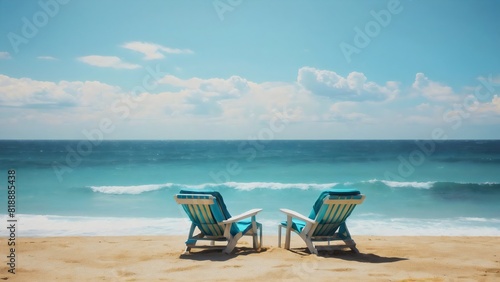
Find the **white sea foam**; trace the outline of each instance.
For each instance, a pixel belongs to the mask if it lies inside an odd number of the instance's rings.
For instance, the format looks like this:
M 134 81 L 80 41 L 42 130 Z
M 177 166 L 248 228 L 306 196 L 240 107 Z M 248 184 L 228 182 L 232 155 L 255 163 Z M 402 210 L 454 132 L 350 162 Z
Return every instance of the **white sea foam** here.
M 230 188 L 242 191 L 250 191 L 256 189 L 267 189 L 276 190 L 289 189 L 310 190 L 308 189 L 323 190 L 330 189 L 340 184 L 335 182 L 329 183 L 291 183 L 269 182 L 227 182 L 223 183 L 213 183 L 191 184 L 168 183 L 160 184 L 151 184 L 124 186 L 90 186 L 89 188 L 95 192 L 107 194 L 139 194 L 152 191 L 171 188 L 182 189 L 205 189 Z M 428 189 L 432 189 L 437 182 L 435 181 L 420 182 L 416 181 L 390 181 L 386 180 L 372 179 L 373 180 L 363 181 L 360 183 L 371 183 L 369 184 L 381 183 L 392 188 L 405 188 Z M 492 182 L 482 182 L 480 183 L 457 183 L 460 184 L 493 185 L 497 185 L 500 183 Z M 347 186 L 355 185 L 355 182 L 346 182 L 342 185 Z
M 256 189 L 269 189 L 273 190 L 290 189 L 297 189 L 304 190 L 313 189 L 322 190 L 329 189 L 337 185 L 339 183 L 327 183 L 323 184 L 309 183 L 287 183 L 265 182 L 228 182 L 220 184 L 214 183 L 192 184 L 194 185 L 169 183 L 161 184 L 133 185 L 134 186 L 91 186 L 89 187 L 92 191 L 106 194 L 136 194 L 174 187 L 180 189 L 210 189 L 224 187 L 232 188 L 237 190 L 248 191 Z
M 351 234 L 383 236 L 500 236 L 500 227 L 498 219 L 488 219 L 472 221 L 461 218 L 428 219 L 408 218 L 394 218 L 382 220 L 380 219 L 360 219 L 355 216 L 351 216 L 348 220 L 348 226 Z
M 477 222 L 494 223 L 500 223 L 500 219 L 491 218 L 487 218 L 471 217 L 461 217 L 458 219 L 465 221 Z
M 56 236 L 115 236 L 138 235 L 176 235 L 185 234 L 191 224 L 187 218 L 132 218 L 110 217 L 95 217 L 73 216 L 43 215 L 32 215 L 18 214 L 17 221 L 19 226 L 17 235 L 23 237 Z M 7 217 L 2 215 L 2 221 L 6 221 Z
M 125 186 L 90 186 L 92 191 L 106 194 L 140 194 L 146 192 L 158 190 L 164 188 L 171 187 L 174 185 L 171 183 L 167 183 L 165 184 L 151 184 L 147 185 Z
M 190 226 L 190 222 L 186 217 L 170 218 L 138 218 L 104 217 L 65 216 L 51 215 L 35 215 L 17 214 L 18 225 L 17 236 L 22 237 L 65 236 L 118 236 L 151 235 L 186 235 Z M 352 235 L 409 236 L 500 236 L 500 218 L 455 218 L 433 219 L 403 218 L 393 218 L 383 219 L 379 217 L 374 218 L 353 215 L 346 221 Z M 257 220 L 263 224 L 263 230 L 266 235 L 276 235 L 276 227 L 284 217 L 276 217 L 273 213 L 273 218 L 258 215 Z M 7 215 L 1 215 L 0 220 L 6 223 Z M 7 230 L 1 230 L 0 235 L 7 236 Z
M 274 190 L 289 189 L 298 189 L 302 190 L 315 189 L 320 190 L 329 189 L 337 185 L 339 183 L 327 183 L 323 184 L 309 183 L 286 183 L 264 182 L 252 182 L 246 183 L 232 182 L 228 182 L 223 185 L 239 190 L 243 190 L 248 191 L 255 189 L 270 189 Z
M 431 181 L 425 182 L 404 182 L 392 181 L 382 180 L 372 179 L 374 180 L 369 180 L 368 183 L 375 183 L 380 182 L 391 188 L 403 188 L 405 187 L 423 189 L 428 189 L 432 188 L 435 182 Z

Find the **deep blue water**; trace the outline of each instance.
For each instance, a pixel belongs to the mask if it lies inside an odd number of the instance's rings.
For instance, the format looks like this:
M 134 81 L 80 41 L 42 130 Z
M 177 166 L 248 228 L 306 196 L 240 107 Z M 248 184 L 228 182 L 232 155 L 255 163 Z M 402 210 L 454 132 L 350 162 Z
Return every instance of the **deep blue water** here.
M 284 219 L 278 208 L 289 208 L 307 215 L 320 191 L 333 188 L 356 188 L 366 195 L 366 201 L 356 208 L 348 222 L 351 232 L 356 234 L 401 235 L 500 235 L 500 141 L 356 141 L 103 141 L 99 143 L 84 140 L 80 141 L 0 141 L 0 204 L 2 219 L 6 222 L 7 170 L 16 169 L 16 206 L 20 225 L 19 236 L 135 234 L 183 234 L 188 231 L 184 213 L 173 200 L 173 195 L 183 188 L 214 189 L 222 193 L 232 215 L 254 208 L 264 209 L 257 217 L 264 225 L 266 234 L 275 234 L 278 222 Z

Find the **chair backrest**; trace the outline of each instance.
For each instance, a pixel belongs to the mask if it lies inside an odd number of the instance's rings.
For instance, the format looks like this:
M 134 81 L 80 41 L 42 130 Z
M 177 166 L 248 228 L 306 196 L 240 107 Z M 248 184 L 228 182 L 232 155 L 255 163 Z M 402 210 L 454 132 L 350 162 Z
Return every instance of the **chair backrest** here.
M 174 198 L 178 204 L 180 204 L 192 222 L 201 232 L 207 236 L 211 236 L 222 237 L 224 234 L 224 228 L 218 223 L 226 219 L 218 201 L 217 198 L 211 195 L 195 194 L 177 194 Z
M 186 194 L 207 195 L 211 195 L 216 198 L 217 202 L 219 205 L 225 217 L 225 219 L 227 219 L 231 218 L 231 216 L 225 204 L 222 196 L 219 192 L 212 190 L 196 190 L 182 189 L 184 190 L 180 190 L 179 194 Z
M 316 214 L 314 220 L 318 223 L 313 233 L 312 236 L 333 236 L 339 227 L 351 214 L 357 204 L 361 204 L 364 200 L 365 196 L 360 194 L 358 192 L 351 195 L 336 195 L 334 194 L 324 197 L 323 202 L 321 206 Z

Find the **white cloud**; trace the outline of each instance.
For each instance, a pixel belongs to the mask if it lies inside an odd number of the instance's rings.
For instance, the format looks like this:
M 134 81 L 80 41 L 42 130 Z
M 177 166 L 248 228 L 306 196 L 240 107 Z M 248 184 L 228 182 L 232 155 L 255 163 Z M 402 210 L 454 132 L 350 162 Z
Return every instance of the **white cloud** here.
M 495 113 L 500 114 L 500 97 L 496 95 L 495 95 L 491 103 L 492 108 L 493 108 Z
M 491 101 L 486 103 L 479 103 L 475 104 L 475 109 L 473 106 L 474 111 L 471 112 L 475 112 L 478 114 L 487 114 L 500 115 L 500 98 L 498 95 L 494 95 Z
M 79 57 L 78 60 L 85 63 L 93 66 L 102 67 L 107 67 L 119 69 L 136 69 L 141 67 L 140 65 L 123 62 L 121 59 L 115 56 L 109 56 L 89 55 L 91 56 L 87 56 Z
M 383 87 L 373 82 L 367 81 L 366 77 L 363 73 L 355 72 L 351 72 L 347 77 L 343 77 L 332 71 L 326 70 L 320 70 L 309 67 L 304 67 L 299 69 L 297 81 L 299 84 L 316 95 L 325 96 L 337 101 L 383 101 L 390 100 L 396 97 L 399 91 L 397 83 L 389 81 Z
M 38 56 L 37 59 L 44 60 L 58 60 L 54 57 L 50 56 Z
M 189 105 L 183 109 L 190 109 L 190 113 L 201 115 L 219 115 L 223 112 L 222 105 L 222 101 L 229 99 L 236 99 L 240 97 L 249 90 L 249 82 L 246 80 L 238 76 L 233 76 L 228 79 L 214 78 L 207 79 L 193 78 L 183 80 L 177 77 L 170 75 L 168 75 L 159 81 L 159 83 L 171 85 L 172 86 L 181 88 L 182 95 L 184 95 L 184 103 Z
M 168 105 L 169 113 L 207 116 L 230 120 L 253 120 L 261 122 L 269 121 L 279 113 L 286 112 L 289 121 L 294 123 L 331 121 L 357 123 L 372 123 L 377 120 L 372 116 L 373 108 L 377 108 L 377 103 L 368 103 L 363 107 L 359 107 L 362 101 L 341 101 L 333 104 L 334 100 L 317 94 L 298 83 L 281 83 L 273 82 L 255 83 L 234 75 L 227 79 L 218 78 L 202 79 L 197 77 L 186 79 L 182 79 L 172 75 L 167 75 L 159 82 L 171 86 L 178 87 L 177 97 L 182 97 L 176 106 Z M 384 99 L 396 94 L 397 90 L 394 83 L 394 89 L 383 89 L 366 82 L 363 77 L 353 73 L 349 79 L 344 79 L 348 89 L 364 88 L 386 91 L 387 95 Z
M 423 73 L 417 73 L 415 79 L 414 83 L 412 85 L 413 90 L 418 94 L 423 96 L 429 100 L 436 102 L 445 102 L 450 103 L 459 101 L 459 96 L 454 93 L 451 87 L 445 85 L 431 80 L 426 77 Z
M 39 107 L 62 106 L 75 105 L 75 97 L 65 91 L 63 87 L 58 87 L 55 83 L 42 81 L 37 81 L 27 78 L 22 78 L 18 79 L 9 77 L 4 75 L 0 75 L 0 106 L 23 107 Z
M 56 134 L 69 134 L 65 124 L 72 124 L 73 135 L 54 135 L 53 138 L 82 138 L 80 130 L 98 127 L 101 118 L 110 118 L 117 129 L 116 134 L 107 138 L 207 138 L 248 138 L 255 135 L 263 128 L 269 128 L 270 121 L 284 115 L 287 121 L 285 130 L 275 133 L 277 138 L 399 138 L 417 138 L 428 137 L 429 130 L 438 126 L 445 128 L 451 126 L 443 121 L 443 113 L 450 105 L 416 99 L 403 95 L 394 97 L 399 91 L 396 83 L 388 82 L 382 86 L 368 82 L 363 74 L 353 73 L 344 78 L 331 71 L 305 70 L 301 69 L 305 79 L 291 82 L 268 82 L 256 83 L 239 76 L 224 78 L 182 78 L 172 75 L 166 75 L 155 84 L 156 89 L 150 89 L 135 99 L 133 95 L 115 86 L 96 81 L 39 81 L 28 78 L 16 78 L 0 75 L 0 105 L 3 109 L 0 114 L 2 120 L 15 116 L 16 126 L 27 130 L 46 127 Z M 477 104 L 477 110 L 470 115 L 479 125 L 488 122 L 494 125 L 500 118 L 500 96 L 493 96 L 491 102 Z M 321 94 L 303 85 L 321 87 L 340 95 L 346 90 L 347 94 L 343 99 Z M 373 100 L 373 96 L 378 96 L 379 100 Z M 361 95 L 354 93 L 360 89 Z
M 132 41 L 134 42 L 129 42 L 122 45 L 123 48 L 129 49 L 144 54 L 144 59 L 149 60 L 158 59 L 162 59 L 166 56 L 163 54 L 192 54 L 193 51 L 186 49 L 179 49 L 167 47 L 158 44 L 136 41 Z
M 65 81 L 61 81 L 57 83 L 45 81 L 39 81 L 26 78 L 12 78 L 4 75 L 0 75 L 0 106 L 9 107 L 42 108 L 47 108 L 56 109 L 78 107 L 88 107 L 89 109 L 106 108 L 106 104 L 118 97 L 119 88 L 117 87 L 94 81 L 87 81 L 83 82 L 77 81 L 71 82 Z
M 6 52 L 0 51 L 0 59 L 10 59 L 11 57 L 9 53 L 10 52 Z

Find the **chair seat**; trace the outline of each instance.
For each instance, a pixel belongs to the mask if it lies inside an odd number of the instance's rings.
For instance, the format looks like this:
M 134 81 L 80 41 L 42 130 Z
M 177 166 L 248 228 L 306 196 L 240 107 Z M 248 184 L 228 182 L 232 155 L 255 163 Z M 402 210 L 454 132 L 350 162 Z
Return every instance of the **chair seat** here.
M 244 234 L 248 232 L 251 228 L 252 230 L 252 221 L 250 220 L 243 220 L 236 223 L 236 229 L 238 229 L 238 231 L 237 233 L 240 232 Z M 262 224 L 257 222 L 256 221 L 257 227 L 258 229 L 262 227 Z M 233 236 L 237 234 L 235 233 L 236 234 L 232 234 Z M 231 232 L 233 232 L 232 230 Z
M 298 219 L 292 219 L 292 227 L 291 225 L 292 230 L 293 230 L 300 233 L 304 228 L 306 226 L 306 222 L 303 221 Z M 281 224 L 283 227 L 287 227 L 287 221 L 282 221 Z

